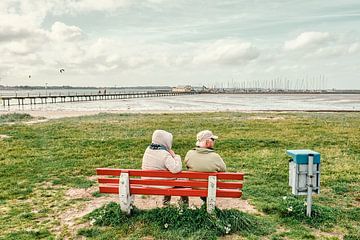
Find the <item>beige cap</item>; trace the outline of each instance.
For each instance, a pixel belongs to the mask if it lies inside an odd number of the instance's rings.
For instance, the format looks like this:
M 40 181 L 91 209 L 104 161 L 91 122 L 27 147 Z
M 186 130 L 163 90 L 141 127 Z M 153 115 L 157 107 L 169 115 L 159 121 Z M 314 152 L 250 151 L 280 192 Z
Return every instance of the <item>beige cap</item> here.
M 206 130 L 199 132 L 197 135 L 197 140 L 196 145 L 198 146 L 200 143 L 201 142 L 205 140 L 213 138 L 214 139 L 218 139 L 218 136 L 214 135 L 210 130 Z

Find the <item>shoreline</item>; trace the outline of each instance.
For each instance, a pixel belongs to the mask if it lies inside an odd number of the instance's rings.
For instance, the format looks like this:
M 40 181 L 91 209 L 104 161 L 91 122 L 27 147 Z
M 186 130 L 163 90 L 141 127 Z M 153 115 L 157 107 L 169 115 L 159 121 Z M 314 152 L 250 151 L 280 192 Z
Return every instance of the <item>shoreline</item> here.
M 334 110 L 330 109 L 326 110 L 322 109 L 318 110 L 308 109 L 297 110 L 299 109 L 275 109 L 271 110 L 267 109 L 260 110 L 203 110 L 202 111 L 196 110 L 174 110 L 170 111 L 162 110 L 103 110 L 94 110 L 86 111 L 82 110 L 78 111 L 70 110 L 40 110 L 8 111 L 0 111 L 0 115 L 12 114 L 16 113 L 23 114 L 29 114 L 34 117 L 38 118 L 55 119 L 59 119 L 63 118 L 72 117 L 91 116 L 103 113 L 116 114 L 175 114 L 198 113 L 232 112 L 245 113 L 294 113 L 360 113 L 360 110 Z

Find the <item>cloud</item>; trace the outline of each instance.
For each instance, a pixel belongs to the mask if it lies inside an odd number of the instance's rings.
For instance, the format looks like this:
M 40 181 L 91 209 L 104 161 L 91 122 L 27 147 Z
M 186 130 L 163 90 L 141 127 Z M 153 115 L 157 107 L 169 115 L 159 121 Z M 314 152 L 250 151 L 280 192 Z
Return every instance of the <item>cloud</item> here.
M 32 35 L 32 32 L 30 30 L 22 28 L 18 28 L 13 26 L 8 26 L 0 25 L 0 42 L 5 42 L 27 38 Z
M 63 5 L 64 7 L 72 12 L 80 12 L 101 11 L 114 11 L 118 9 L 119 8 L 124 7 L 130 5 L 130 0 L 100 0 L 102 1 L 96 0 L 81 0 L 77 1 L 71 0 L 67 0 L 66 2 L 65 0 Z
M 11 26 L 0 26 L 0 53 L 3 57 L 7 53 L 11 58 L 11 54 L 15 56 L 22 55 L 22 56 L 33 53 L 41 49 L 45 42 L 47 42 L 47 37 L 46 32 L 40 29 L 29 29 L 19 28 Z
M 351 54 L 360 52 L 360 46 L 359 42 L 357 42 L 352 44 L 351 44 L 348 49 L 348 53 L 349 53 Z
M 55 4 L 50 1 L 45 0 L 29 1 L 24 1 L 2 0 L 0 6 L 0 25 L 10 25 L 20 27 L 29 27 L 34 28 L 40 26 L 47 15 L 52 9 Z
M 56 22 L 52 25 L 51 30 L 50 36 L 53 40 L 58 41 L 75 41 L 80 40 L 85 37 L 82 31 L 79 27 L 73 26 L 69 26 L 61 22 Z
M 299 35 L 299 36 L 292 40 L 286 41 L 284 45 L 284 49 L 287 50 L 295 50 L 307 48 L 315 48 L 320 47 L 327 43 L 332 39 L 331 35 L 327 32 L 304 32 Z
M 313 58 L 318 59 L 322 59 L 325 61 L 329 59 L 336 58 L 348 55 L 356 54 L 359 52 L 360 48 L 359 42 L 350 35 L 349 34 L 345 34 L 322 32 L 303 32 L 294 39 L 284 42 L 283 48 L 282 57 L 288 59 L 295 59 L 299 62 L 299 59 L 311 59 Z
M 121 75 L 131 85 L 137 76 L 140 83 L 145 79 L 167 79 L 162 81 L 180 80 L 207 81 L 202 79 L 224 79 L 234 72 L 239 72 L 250 79 L 291 74 L 295 75 L 304 72 L 318 71 L 330 62 L 337 63 L 329 71 L 338 71 L 340 65 L 346 62 L 357 66 L 360 52 L 359 36 L 355 25 L 346 25 L 343 21 L 333 22 L 337 27 L 327 26 L 306 14 L 299 17 L 291 15 L 285 25 L 278 15 L 266 15 L 265 8 L 253 8 L 237 11 L 232 2 L 211 4 L 180 3 L 172 0 L 74 0 L 0 0 L 0 75 L 9 77 L 2 80 L 12 84 L 14 78 L 22 79 L 21 75 L 28 72 L 35 76 L 30 81 L 36 81 L 35 71 L 43 73 L 44 79 L 58 83 L 58 69 L 66 67 L 66 75 L 70 84 L 72 79 L 81 85 L 81 81 L 91 79 L 119 79 Z M 284 34 L 290 29 L 300 29 L 299 34 L 289 39 L 283 39 Z M 306 30 L 303 24 L 310 22 L 317 31 Z M 249 14 L 249 9 L 263 14 Z M 203 15 L 198 15 L 199 8 L 205 11 Z M 227 7 L 227 14 L 222 14 Z M 210 15 L 212 20 L 208 21 Z
M 103 12 L 113 12 L 117 10 L 134 4 L 132 0 L 100 0 L 102 1 L 94 0 L 40 0 L 32 1 L 28 0 L 24 1 L 18 0 L 1 0 L 0 5 L 0 22 L 10 22 L 14 25 L 31 25 L 40 27 L 44 20 L 49 15 L 53 15 L 58 16 L 70 14 L 74 15 L 96 11 Z
M 200 46 L 198 51 L 196 51 L 193 61 L 193 63 L 198 64 L 207 64 L 209 63 L 223 65 L 234 65 L 245 64 L 250 61 L 257 58 L 260 54 L 258 49 L 254 47 L 251 43 L 247 42 L 243 42 L 239 40 L 235 39 L 222 39 L 211 43 Z

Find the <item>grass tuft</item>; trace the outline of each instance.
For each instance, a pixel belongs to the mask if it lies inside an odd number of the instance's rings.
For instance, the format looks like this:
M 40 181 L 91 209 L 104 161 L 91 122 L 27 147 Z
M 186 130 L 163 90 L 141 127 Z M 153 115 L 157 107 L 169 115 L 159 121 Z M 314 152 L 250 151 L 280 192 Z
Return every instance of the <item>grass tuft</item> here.
M 91 228 L 83 228 L 78 231 L 78 235 L 86 237 L 95 237 L 100 235 L 101 234 L 101 230 L 99 228 L 95 227 Z
M 215 239 L 220 236 L 224 236 L 230 234 L 239 234 L 245 236 L 262 236 L 268 234 L 273 231 L 273 227 L 264 221 L 256 217 L 234 209 L 226 210 L 215 209 L 214 214 L 208 214 L 204 206 L 200 208 L 196 208 L 178 207 L 172 206 L 164 208 L 157 208 L 149 210 L 140 210 L 135 208 L 131 217 L 121 213 L 119 204 L 112 202 L 90 213 L 88 217 L 92 224 L 100 226 L 122 227 L 125 229 L 136 229 L 132 226 L 140 225 L 142 223 L 149 223 L 153 229 L 159 229 L 157 234 L 167 234 L 170 232 L 173 237 L 185 237 L 187 238 L 197 236 L 196 239 Z
M 22 113 L 10 113 L 12 114 L 8 114 L 0 115 L 0 123 L 12 122 L 16 122 L 30 120 L 33 118 L 30 114 Z
M 54 239 L 50 237 L 52 235 L 46 230 L 30 230 L 28 231 L 19 231 L 8 234 L 5 238 L 3 238 L 5 240 L 22 240 L 49 239 Z M 1 237 L 0 240 L 2 240 L 2 239 Z
M 285 196 L 280 203 L 279 207 L 279 211 L 281 216 L 286 218 L 290 218 L 307 224 L 313 227 L 319 228 L 322 227 L 332 227 L 336 222 L 339 215 L 339 211 L 334 208 L 315 204 L 312 205 L 311 217 L 310 218 L 306 216 L 306 207 L 307 209 L 306 202 L 303 198 L 301 199 L 297 197 L 291 196 Z

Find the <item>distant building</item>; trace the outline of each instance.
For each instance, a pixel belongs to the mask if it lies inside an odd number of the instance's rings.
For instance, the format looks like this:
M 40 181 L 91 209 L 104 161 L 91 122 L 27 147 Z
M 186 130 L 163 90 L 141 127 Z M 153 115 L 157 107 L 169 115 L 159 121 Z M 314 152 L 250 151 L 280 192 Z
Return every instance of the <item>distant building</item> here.
M 199 92 L 209 92 L 209 88 L 208 88 L 205 86 L 200 86 L 202 87 L 196 86 L 198 87 L 194 86 L 192 89 L 194 90 L 192 91 Z
M 190 85 L 186 85 L 184 86 L 180 86 L 174 87 L 172 88 L 172 92 L 192 92 L 193 90 L 192 86 Z

